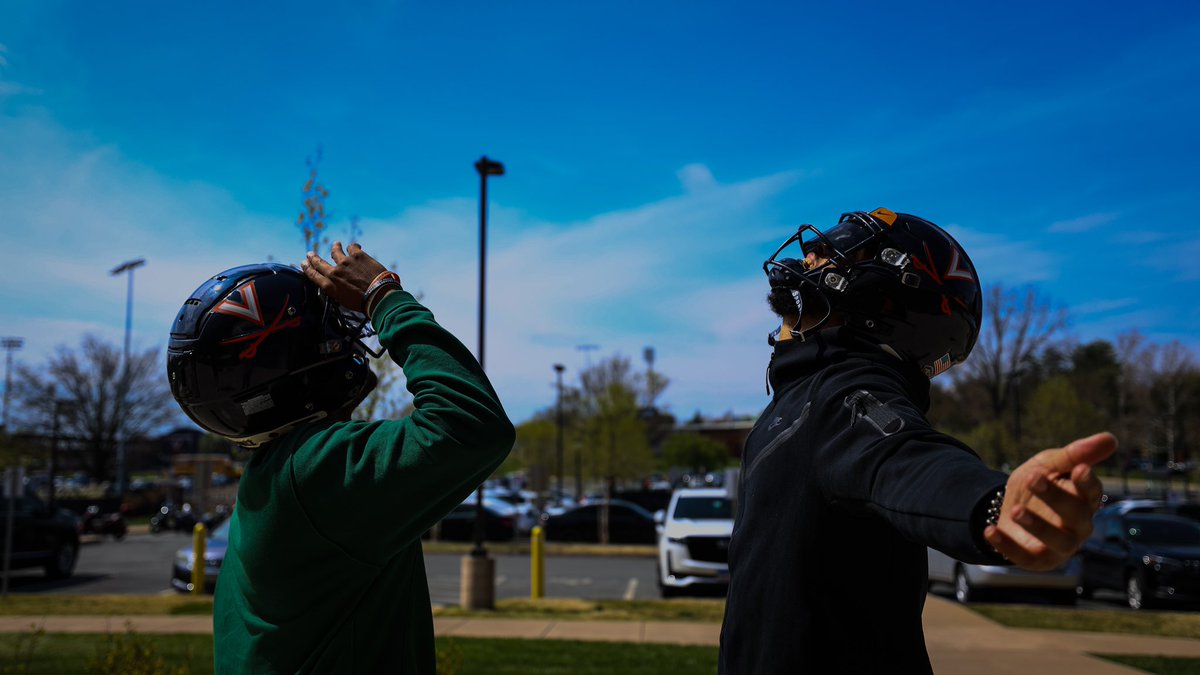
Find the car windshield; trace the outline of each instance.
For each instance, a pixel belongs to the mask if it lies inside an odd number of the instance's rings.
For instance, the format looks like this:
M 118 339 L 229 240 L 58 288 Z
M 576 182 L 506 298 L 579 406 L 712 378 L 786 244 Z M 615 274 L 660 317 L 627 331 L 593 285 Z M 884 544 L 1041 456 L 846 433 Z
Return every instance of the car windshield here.
M 732 518 L 732 502 L 726 497 L 682 497 L 677 501 L 673 516 L 676 519 L 703 520 L 727 520 Z
M 1200 525 L 1170 520 L 1133 519 L 1128 523 L 1128 531 L 1130 538 L 1146 543 L 1177 545 L 1200 545 Z

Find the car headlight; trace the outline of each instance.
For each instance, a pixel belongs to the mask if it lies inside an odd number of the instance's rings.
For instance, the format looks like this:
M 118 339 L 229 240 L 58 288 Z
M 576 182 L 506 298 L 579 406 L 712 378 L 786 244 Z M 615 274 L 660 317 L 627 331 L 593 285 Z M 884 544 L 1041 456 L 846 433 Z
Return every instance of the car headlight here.
M 176 553 L 175 560 L 176 564 L 183 567 L 190 567 L 192 563 L 192 554 L 184 551 L 180 551 Z
M 1172 558 L 1159 555 L 1145 555 L 1141 558 L 1144 565 L 1153 565 L 1157 569 L 1164 567 L 1182 567 L 1185 565 L 1182 561 Z
M 679 544 L 686 544 L 686 537 L 667 537 L 668 541 L 672 543 Z

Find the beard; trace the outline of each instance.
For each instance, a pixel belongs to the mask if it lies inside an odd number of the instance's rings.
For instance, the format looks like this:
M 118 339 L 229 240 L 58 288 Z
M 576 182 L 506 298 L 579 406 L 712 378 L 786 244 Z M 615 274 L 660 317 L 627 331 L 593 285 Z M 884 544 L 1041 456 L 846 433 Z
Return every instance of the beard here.
M 797 303 L 790 289 L 779 287 L 773 287 L 767 295 L 767 301 L 771 311 L 780 317 L 785 319 L 798 317 L 801 308 L 797 307 Z

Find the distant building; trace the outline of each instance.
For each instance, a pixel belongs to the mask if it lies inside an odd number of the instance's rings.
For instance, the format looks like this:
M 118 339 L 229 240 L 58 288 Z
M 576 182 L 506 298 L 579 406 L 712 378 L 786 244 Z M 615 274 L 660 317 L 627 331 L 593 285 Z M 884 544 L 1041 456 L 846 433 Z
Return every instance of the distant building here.
M 675 433 L 696 433 L 722 444 L 726 447 L 731 458 L 739 459 L 746 440 L 756 420 L 750 417 L 735 417 L 729 416 L 719 419 L 704 419 L 698 415 L 690 421 L 675 428 Z

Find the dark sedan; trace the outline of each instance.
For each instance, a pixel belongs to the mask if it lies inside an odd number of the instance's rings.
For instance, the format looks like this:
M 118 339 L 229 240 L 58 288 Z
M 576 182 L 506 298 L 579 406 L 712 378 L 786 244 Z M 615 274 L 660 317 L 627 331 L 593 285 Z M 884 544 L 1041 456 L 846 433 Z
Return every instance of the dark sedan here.
M 618 500 L 611 500 L 609 510 L 609 543 L 652 544 L 656 543 L 656 530 L 653 516 L 646 510 L 635 504 Z M 602 503 L 590 503 L 588 504 L 548 518 L 544 526 L 547 541 L 598 542 Z
M 471 500 L 457 506 L 441 520 L 437 534 L 440 540 L 459 541 L 473 541 L 476 518 L 476 505 L 473 497 Z M 484 516 L 484 539 L 490 541 L 509 541 L 515 538 L 516 525 L 511 505 L 491 499 L 485 499 L 483 508 Z
M 18 569 L 32 567 L 43 567 L 48 578 L 57 579 L 69 577 L 75 569 L 79 548 L 79 519 L 68 511 L 50 508 L 26 485 L 21 498 L 13 500 L 10 569 Z M 8 499 L 0 498 L 0 558 L 4 553 L 5 539 L 9 536 L 7 530 L 10 516 Z
M 1090 597 L 1096 589 L 1110 589 L 1124 592 L 1129 606 L 1134 609 L 1142 609 L 1163 601 L 1200 601 L 1200 523 L 1179 516 L 1135 512 L 1126 514 L 1101 512 L 1097 516 L 1093 534 L 1080 551 L 1081 570 L 1079 592 L 1082 597 Z

